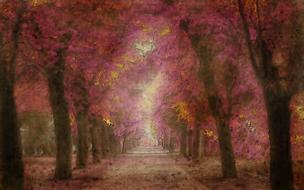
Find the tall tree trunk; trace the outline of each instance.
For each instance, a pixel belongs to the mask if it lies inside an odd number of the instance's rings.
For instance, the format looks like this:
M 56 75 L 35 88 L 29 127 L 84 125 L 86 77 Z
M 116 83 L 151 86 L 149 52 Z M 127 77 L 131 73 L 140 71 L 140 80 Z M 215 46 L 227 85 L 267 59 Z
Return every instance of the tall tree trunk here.
M 93 118 L 91 121 L 90 133 L 92 146 L 92 151 L 93 163 L 98 163 L 100 162 L 101 150 L 101 139 L 100 141 L 101 136 L 101 132 L 100 127 L 102 127 L 97 124 L 99 124 L 96 118 Z
M 120 143 L 116 138 L 114 134 L 114 132 L 113 127 L 108 127 L 109 141 L 109 148 L 110 152 L 112 155 L 116 155 L 121 153 L 121 145 Z
M 291 153 L 290 134 L 290 119 L 291 113 L 289 107 L 291 98 L 293 93 L 292 90 L 292 86 L 289 86 L 287 90 L 279 83 L 281 82 L 277 74 L 277 70 L 272 57 L 273 53 L 267 46 L 262 37 L 260 25 L 259 25 L 257 38 L 258 46 L 258 52 L 259 60 L 256 59 L 254 46 L 250 38 L 249 25 L 244 10 L 244 5 L 242 0 L 238 0 L 239 11 L 241 20 L 243 25 L 244 34 L 250 58 L 251 64 L 260 83 L 263 88 L 264 97 L 268 115 L 269 136 L 270 142 L 270 181 L 272 190 L 293 190 L 293 177 Z M 302 61 L 303 57 L 303 41 L 300 37 L 303 31 L 299 22 L 298 18 L 294 18 L 295 20 L 294 26 L 292 31 L 295 43 L 292 51 L 290 51 L 291 65 L 301 72 L 295 71 L 291 75 L 295 82 L 298 82 L 303 79 L 302 69 L 303 65 Z
M 288 96 L 281 96 L 283 97 L 274 96 L 272 92 L 268 92 L 265 97 L 268 114 L 269 135 L 270 141 L 270 174 L 271 188 L 274 190 L 293 190 L 293 179 L 292 162 L 291 155 L 290 132 L 290 118 L 291 114 L 289 108 L 291 98 Z
M 212 114 L 216 121 L 217 130 L 221 156 L 222 174 L 224 178 L 233 178 L 237 177 L 237 173 L 233 148 L 231 138 L 231 134 L 229 124 L 230 117 L 228 113 L 224 109 L 220 98 L 219 97 L 214 81 L 214 75 L 210 68 L 209 63 L 210 65 L 210 60 L 208 60 L 208 52 L 205 48 L 203 48 L 200 56 L 202 61 L 202 65 L 201 69 L 203 70 L 202 73 L 203 82 L 207 92 L 208 92 L 208 103 L 211 110 Z
M 192 152 L 193 157 L 193 161 L 197 162 L 198 161 L 199 161 L 200 144 L 200 130 L 199 126 L 200 128 L 199 124 L 198 127 L 197 125 L 193 131 L 193 154 Z
M 89 123 L 89 119 L 88 115 L 89 111 L 89 99 L 88 90 L 86 87 L 86 79 L 85 79 L 83 71 L 79 71 L 76 75 L 75 79 L 74 80 L 73 87 L 74 92 L 76 95 L 74 99 L 74 105 L 76 109 L 77 114 L 76 115 L 77 129 L 78 133 L 77 140 L 77 167 L 80 168 L 86 168 L 88 163 L 89 145 L 89 138 L 88 140 L 89 134 L 88 127 Z
M 187 139 L 188 151 L 187 149 L 188 154 L 187 157 L 192 159 L 193 153 L 193 131 L 191 130 L 189 130 L 187 134 Z
M 236 177 L 237 175 L 235 161 L 233 149 L 231 139 L 231 134 L 228 122 L 226 122 L 222 119 L 221 119 L 217 121 L 217 129 L 219 141 L 220 149 L 221 156 L 222 170 L 223 177 L 227 178 L 232 177 Z
M 201 74 L 204 85 L 208 94 L 208 103 L 211 110 L 212 114 L 216 121 L 217 130 L 219 143 L 220 147 L 221 158 L 222 174 L 224 178 L 232 178 L 237 177 L 237 173 L 233 148 L 231 138 L 231 134 L 229 124 L 230 116 L 229 111 L 225 111 L 222 104 L 221 100 L 216 89 L 214 79 L 214 75 L 210 68 L 210 61 L 208 57 L 211 52 L 208 53 L 207 47 L 201 47 L 200 51 L 201 65 Z
M 187 130 L 185 126 L 182 126 L 181 133 L 180 148 L 180 154 L 185 157 L 187 156 Z
M 103 123 L 102 130 L 102 151 L 103 157 L 107 157 L 109 153 L 110 148 L 109 144 L 110 144 L 108 127 L 104 124 Z
M 24 178 L 23 169 L 22 152 L 20 136 L 20 132 L 17 120 L 17 113 L 15 101 L 14 96 L 14 85 L 7 79 L 12 76 L 9 76 L 4 64 L 0 63 L 0 124 L 1 154 L 0 152 L 1 160 L 2 179 L 1 183 L 3 189 L 12 190 L 18 189 L 23 189 L 23 176 Z
M 50 102 L 52 110 L 55 128 L 56 142 L 57 153 L 56 154 L 56 158 L 55 179 L 67 179 L 71 178 L 72 174 L 72 167 L 71 163 L 72 159 L 72 145 L 71 130 L 69 116 L 68 106 L 67 102 L 65 98 L 64 87 L 64 82 L 65 60 L 67 47 L 57 50 L 57 59 L 58 59 L 53 67 L 47 70 L 47 75 L 49 92 Z
M 175 148 L 175 139 L 173 133 L 172 135 L 172 131 L 170 131 L 169 142 L 169 152 L 172 153 L 174 152 Z
M 86 113 L 80 112 L 81 113 L 77 113 L 76 119 L 77 123 L 77 159 L 76 164 L 77 162 L 77 168 L 86 168 L 88 163 L 88 152 L 89 154 L 88 147 L 89 149 L 88 140 L 88 116 Z
M 11 37 L 12 43 L 12 48 L 10 53 L 9 60 L 6 60 L 4 56 L 4 46 L 2 33 L 0 31 L 0 142 L 0 162 L 0 171 L 2 172 L 0 178 L 1 179 L 0 188 L 8 190 L 23 189 L 24 177 L 24 168 L 22 158 L 22 151 L 20 135 L 20 130 L 18 125 L 17 116 L 17 111 L 14 94 L 15 85 L 16 65 L 18 55 L 19 45 L 19 40 L 21 27 L 22 23 L 22 19 L 25 9 L 25 3 L 23 0 L 19 0 L 20 4 L 16 12 L 16 19 L 12 29 Z
M 204 133 L 203 135 L 201 131 L 200 136 L 200 141 L 199 145 L 200 143 L 199 147 L 200 145 L 199 152 L 199 159 L 200 159 L 204 156 L 205 152 L 205 144 Z
M 163 149 L 168 150 L 169 146 L 168 148 L 168 136 L 165 132 L 163 140 Z
M 123 153 L 123 154 L 127 152 L 126 148 L 126 144 L 127 136 L 124 136 L 123 138 L 122 145 L 122 149 L 121 153 Z
M 237 176 L 237 173 L 235 163 L 234 153 L 231 140 L 231 136 L 229 127 L 229 123 L 225 120 L 229 121 L 230 117 L 229 110 L 225 110 L 222 103 L 219 95 L 216 89 L 215 77 L 213 71 L 210 67 L 213 57 L 213 53 L 209 46 L 208 41 L 203 38 L 202 36 L 189 34 L 188 28 L 189 22 L 187 21 L 181 21 L 180 26 L 181 29 L 188 33 L 193 47 L 196 52 L 200 62 L 199 76 L 203 83 L 207 93 L 209 107 L 217 123 L 217 131 L 218 131 L 222 165 L 222 175 L 226 178 L 231 177 L 233 178 Z

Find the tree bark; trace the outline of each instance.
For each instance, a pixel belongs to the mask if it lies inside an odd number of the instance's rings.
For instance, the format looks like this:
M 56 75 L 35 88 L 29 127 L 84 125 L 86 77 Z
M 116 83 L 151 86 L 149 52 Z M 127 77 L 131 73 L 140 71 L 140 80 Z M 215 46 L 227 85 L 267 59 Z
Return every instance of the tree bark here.
M 86 113 L 80 112 L 82 113 L 77 113 L 76 119 L 77 123 L 77 135 L 78 133 L 77 140 L 77 159 L 76 164 L 77 162 L 77 168 L 86 168 L 88 163 L 88 152 L 89 154 L 88 147 L 89 149 L 88 140 L 88 116 Z
M 169 148 L 168 143 L 169 145 L 168 141 L 170 141 L 168 139 L 168 135 L 166 134 L 164 134 L 163 143 L 163 149 L 168 150 Z
M 89 138 L 88 140 L 89 134 L 88 128 L 89 122 L 89 116 L 88 118 L 89 110 L 89 99 L 88 90 L 86 87 L 86 79 L 85 79 L 83 71 L 79 71 L 76 75 L 73 85 L 73 89 L 76 96 L 74 98 L 74 105 L 76 109 L 77 114 L 76 115 L 77 129 L 78 133 L 77 140 L 77 167 L 80 168 L 86 168 L 88 163 L 89 145 Z
M 98 163 L 100 162 L 101 152 L 101 139 L 100 141 L 101 135 L 101 131 L 100 127 L 102 127 L 98 125 L 98 122 L 96 118 L 94 118 L 93 120 L 92 118 L 90 132 L 92 147 L 92 151 L 93 163 Z
M 111 154 L 112 155 L 116 155 L 121 153 L 121 145 L 119 141 L 118 141 L 114 135 L 114 132 L 113 127 L 107 127 L 108 129 L 109 147 L 109 151 Z
M 102 153 L 103 157 L 107 157 L 109 154 L 110 148 L 109 144 L 110 144 L 108 127 L 103 124 L 102 129 Z
M 126 144 L 127 136 L 124 136 L 122 143 L 122 149 L 121 153 L 123 153 L 123 154 L 127 152 L 126 148 Z
M 20 132 L 17 119 L 17 113 L 15 101 L 14 96 L 14 84 L 8 81 L 9 76 L 4 64 L 0 63 L 0 134 L 1 154 L 0 152 L 1 160 L 2 179 L 1 183 L 3 189 L 12 190 L 19 189 L 23 189 L 23 180 L 24 176 L 23 171 L 24 170 L 22 158 L 22 152 L 20 136 Z
M 291 114 L 289 109 L 290 101 L 290 96 L 281 96 L 283 97 L 274 96 L 272 92 L 268 92 L 265 97 L 268 114 L 269 135 L 270 141 L 270 174 L 271 188 L 274 190 L 293 190 L 293 177 L 291 152 L 290 135 L 290 118 Z
M 200 131 L 199 124 L 198 127 L 197 125 L 193 131 L 193 151 L 192 156 L 193 154 L 193 160 L 194 162 L 198 162 L 199 160 L 200 144 Z
M 269 136 L 270 142 L 270 181 L 272 190 L 293 190 L 293 177 L 291 153 L 290 134 L 290 117 L 291 115 L 289 107 L 291 98 L 293 93 L 293 89 L 292 85 L 286 88 L 280 84 L 281 80 L 278 76 L 277 69 L 272 58 L 273 53 L 267 46 L 262 37 L 260 25 L 259 25 L 257 38 L 258 46 L 258 55 L 260 59 L 258 61 L 253 53 L 255 49 L 250 37 L 249 26 L 244 10 L 244 5 L 242 0 L 238 0 L 239 11 L 241 20 L 243 25 L 243 29 L 248 50 L 250 56 L 250 60 L 261 86 L 262 86 L 268 115 Z M 301 36 L 303 31 L 297 20 L 299 18 L 294 18 L 296 22 L 292 32 L 295 33 L 294 38 L 295 41 L 293 49 L 290 53 L 290 65 L 297 69 L 290 73 L 290 77 L 296 82 L 303 80 L 302 68 L 303 66 L 302 62 L 303 52 L 298 53 L 303 49 L 302 39 L 297 37 Z M 300 60 L 299 65 L 297 62 Z
M 20 130 L 18 124 L 17 113 L 17 109 L 15 101 L 14 93 L 15 85 L 16 65 L 19 47 L 19 40 L 22 22 L 22 18 L 26 7 L 24 1 L 20 0 L 20 4 L 16 12 L 16 20 L 13 26 L 11 35 L 12 41 L 12 48 L 10 52 L 9 60 L 6 60 L 4 54 L 4 46 L 2 33 L 0 31 L 0 142 L 0 173 L 1 171 L 0 177 L 1 181 L 0 188 L 7 190 L 23 189 L 24 179 L 24 168 L 22 158 L 22 149 L 20 135 Z
M 223 177 L 228 178 L 233 178 L 237 176 L 235 161 L 232 144 L 231 139 L 231 134 L 230 129 L 228 123 L 221 119 L 217 121 L 217 129 L 219 141 L 220 151 L 221 155 L 222 171 Z
M 199 152 L 199 159 L 202 159 L 203 155 L 204 157 L 205 151 L 205 144 L 204 133 L 203 135 L 201 131 L 200 136 L 200 140 L 199 145 L 200 143 L 199 147 L 200 145 Z
M 187 131 L 185 126 L 182 126 L 181 133 L 180 149 L 180 154 L 185 157 L 187 156 Z
M 169 147 L 169 152 L 172 153 L 174 152 L 175 148 L 175 139 L 172 133 L 172 131 L 170 132 L 169 141 L 169 145 L 168 149 Z
M 187 134 L 187 139 L 188 143 L 187 141 L 188 149 L 187 151 L 188 153 L 187 157 L 192 159 L 193 153 L 193 131 L 191 130 L 189 130 Z
M 67 102 L 65 98 L 64 87 L 64 82 L 65 60 L 67 47 L 60 49 L 57 52 L 58 59 L 53 67 L 47 70 L 47 75 L 49 92 L 50 102 L 52 110 L 55 128 L 56 142 L 57 153 L 56 154 L 56 158 L 55 179 L 67 179 L 71 178 L 72 174 L 72 167 L 71 163 L 72 159 L 72 145 L 71 130 L 69 116 L 68 106 Z
M 200 74 L 202 78 L 205 87 L 208 94 L 208 103 L 211 110 L 212 114 L 216 121 L 217 130 L 221 156 L 222 174 L 224 178 L 233 178 L 237 177 L 237 173 L 233 148 L 231 140 L 231 134 L 229 124 L 230 117 L 231 117 L 230 110 L 225 111 L 222 103 L 218 93 L 216 89 L 214 78 L 214 74 L 210 68 L 210 59 L 211 53 L 207 47 L 202 46 L 198 49 L 199 56 L 201 60 L 201 67 Z
M 189 25 L 188 21 L 181 21 L 180 28 L 187 32 L 191 41 L 193 47 L 200 61 L 200 66 L 198 75 L 202 81 L 207 93 L 209 107 L 216 121 L 220 147 L 222 166 L 222 173 L 223 177 L 228 178 L 232 178 L 237 177 L 234 154 L 231 140 L 231 136 L 230 132 L 229 125 L 230 113 L 229 115 L 230 110 L 224 110 L 222 102 L 216 89 L 215 77 L 213 71 L 210 67 L 211 62 L 213 58 L 213 53 L 209 46 L 209 41 L 201 36 L 197 35 L 192 35 L 188 33 L 188 24 Z

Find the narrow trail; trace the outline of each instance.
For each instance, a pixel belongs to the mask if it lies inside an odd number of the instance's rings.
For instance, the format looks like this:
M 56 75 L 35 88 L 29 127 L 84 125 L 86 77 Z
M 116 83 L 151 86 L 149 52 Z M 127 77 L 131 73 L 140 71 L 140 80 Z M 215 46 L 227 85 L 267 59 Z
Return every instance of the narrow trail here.
M 175 189 L 188 190 L 208 190 L 205 186 L 191 177 L 183 168 L 184 163 L 179 156 L 165 152 L 158 147 L 138 147 L 138 148 L 126 154 L 121 155 L 113 159 L 109 164 L 110 166 L 106 169 L 102 175 L 101 179 L 85 190 L 99 190 L 101 189 L 112 190 L 162 190 L 166 189 L 171 190 Z

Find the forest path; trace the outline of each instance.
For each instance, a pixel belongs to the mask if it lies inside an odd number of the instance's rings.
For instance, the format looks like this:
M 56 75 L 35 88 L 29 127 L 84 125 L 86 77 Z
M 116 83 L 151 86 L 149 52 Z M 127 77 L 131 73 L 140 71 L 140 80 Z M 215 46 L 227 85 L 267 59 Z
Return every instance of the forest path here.
M 181 159 L 178 155 L 173 154 L 169 154 L 158 147 L 139 147 L 127 154 L 120 155 L 109 162 L 109 167 L 103 172 L 101 179 L 91 186 L 86 190 L 98 190 L 102 189 L 111 190 L 175 190 L 179 189 L 184 190 L 206 190 L 209 189 L 194 179 L 183 169 L 186 165 L 185 161 Z

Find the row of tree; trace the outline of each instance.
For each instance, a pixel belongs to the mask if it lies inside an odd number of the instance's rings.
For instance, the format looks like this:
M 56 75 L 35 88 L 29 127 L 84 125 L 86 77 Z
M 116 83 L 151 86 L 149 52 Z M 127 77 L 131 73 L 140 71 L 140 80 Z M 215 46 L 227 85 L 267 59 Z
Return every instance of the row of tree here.
M 189 52 L 191 58 L 185 58 L 181 61 L 174 61 L 179 68 L 173 71 L 166 68 L 171 75 L 176 87 L 172 89 L 164 88 L 162 105 L 162 109 L 169 112 L 177 101 L 184 101 L 189 108 L 173 110 L 180 118 L 181 123 L 186 123 L 190 130 L 187 138 L 193 139 L 188 145 L 194 159 L 197 159 L 200 135 L 209 125 L 215 124 L 222 164 L 222 173 L 224 177 L 237 177 L 234 149 L 231 130 L 235 128 L 235 115 L 239 115 L 245 110 L 245 114 L 253 115 L 240 105 L 248 99 L 260 105 L 259 109 L 265 110 L 266 114 L 265 123 L 269 130 L 270 154 L 270 180 L 272 189 L 293 189 L 293 179 L 291 149 L 291 135 L 290 128 L 292 124 L 290 107 L 292 99 L 303 90 L 303 18 L 303 12 L 300 1 L 250 1 L 244 0 L 221 2 L 223 1 L 196 1 L 184 2 L 178 1 L 165 1 L 169 7 L 169 14 L 174 26 L 180 29 L 183 37 L 188 45 L 183 47 L 177 45 L 176 49 L 186 52 L 186 48 L 191 48 Z M 181 131 L 181 151 L 185 154 L 185 148 L 187 132 L 182 126 L 177 128 Z M 195 80 L 199 80 L 203 87 L 199 94 L 194 89 L 200 89 L 193 84 L 198 84 Z M 183 78 L 193 83 L 183 83 L 179 78 Z M 186 73 L 186 78 L 180 73 L 182 68 Z M 192 71 L 189 64 L 197 66 Z M 168 101 L 168 97 L 174 96 L 173 100 Z M 262 114 L 257 120 L 264 120 Z M 258 100 L 254 95 L 263 97 Z M 160 128 L 168 126 L 159 125 Z M 249 122 L 248 127 L 252 127 Z M 197 78 L 193 79 L 194 74 Z M 189 86 L 188 90 L 185 86 Z

